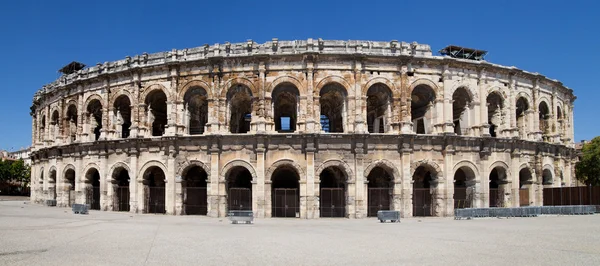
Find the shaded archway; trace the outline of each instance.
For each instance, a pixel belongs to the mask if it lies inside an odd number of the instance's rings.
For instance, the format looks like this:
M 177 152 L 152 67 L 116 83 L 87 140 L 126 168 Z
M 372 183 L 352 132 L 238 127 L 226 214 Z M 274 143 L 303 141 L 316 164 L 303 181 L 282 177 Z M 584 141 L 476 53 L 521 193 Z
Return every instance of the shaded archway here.
M 88 104 L 87 109 L 87 122 L 88 126 L 89 134 L 93 134 L 94 140 L 98 140 L 100 137 L 102 126 L 103 128 L 102 121 L 102 105 L 100 101 L 95 99 Z
M 333 133 L 343 133 L 345 128 L 345 123 L 347 120 L 347 93 L 345 88 L 340 83 L 329 83 L 320 90 L 319 106 L 320 104 L 320 119 L 322 131 Z
M 56 140 L 56 138 L 60 136 L 60 123 L 59 114 L 58 110 L 54 110 L 53 114 L 52 112 L 51 120 L 50 139 L 52 140 Z
M 529 109 L 529 105 L 527 101 L 524 97 L 519 97 L 516 103 L 516 117 L 517 121 L 516 122 L 518 129 L 520 138 L 526 138 L 527 136 L 528 129 L 527 110 Z
M 520 206 L 529 206 L 531 203 L 530 195 L 530 191 L 532 188 L 533 180 L 531 171 L 527 166 L 519 171 L 519 200 Z
M 194 135 L 203 134 L 205 130 L 205 126 L 208 120 L 208 102 L 207 93 L 205 89 L 199 86 L 194 86 L 187 90 L 184 96 L 184 123 L 186 123 L 187 134 Z
M 500 166 L 496 166 L 496 167 L 492 169 L 489 175 L 489 207 L 504 207 L 505 205 L 504 200 L 504 196 L 507 182 L 507 178 L 506 169 Z
M 414 170 L 413 177 L 413 216 L 433 216 L 435 212 L 435 195 L 437 184 L 437 173 L 434 167 L 427 165 L 421 165 Z
M 207 180 L 208 176 L 205 170 L 201 167 L 197 165 L 192 165 L 182 172 L 183 181 L 182 182 L 183 200 L 182 198 L 183 206 L 184 215 L 207 215 Z
M 489 131 L 491 137 L 497 137 L 500 132 L 502 124 L 503 116 L 504 101 L 502 95 L 498 92 L 492 92 L 487 96 L 486 100 L 488 113 L 487 122 L 490 126 Z
M 145 170 L 143 175 L 143 179 L 145 207 L 144 213 L 149 213 L 162 214 L 166 213 L 165 202 L 166 198 L 165 193 L 165 173 L 160 167 L 156 166 L 152 166 Z
M 77 120 L 78 118 L 77 109 L 76 105 L 72 104 L 68 106 L 66 115 L 65 120 L 65 130 L 64 134 L 66 135 L 69 142 L 73 142 L 76 141 L 77 137 L 77 125 L 78 121 Z
M 44 133 L 45 131 L 46 121 L 45 114 L 42 114 L 41 120 L 39 128 L 39 132 L 38 141 L 43 142 L 45 139 Z
M 377 83 L 370 87 L 367 92 L 367 115 L 368 133 L 386 133 L 391 129 L 390 125 L 392 114 L 392 92 L 387 86 L 381 83 Z
M 455 90 L 452 96 L 452 113 L 453 117 L 454 129 L 455 134 L 460 135 L 467 135 L 470 128 L 470 107 L 472 100 L 472 98 L 469 93 L 465 87 L 460 87 Z
M 271 193 L 272 197 L 272 217 L 300 217 L 300 193 L 299 182 L 300 176 L 294 167 L 287 165 L 283 165 L 276 168 L 271 177 L 272 179 L 272 189 Z
M 322 171 L 319 176 L 320 180 L 320 217 L 346 217 L 346 194 L 347 184 L 346 186 L 347 175 L 339 166 L 329 166 Z
M 413 125 L 413 131 L 417 134 L 430 134 L 433 130 L 431 125 L 433 124 L 433 103 L 436 97 L 435 93 L 433 89 L 427 85 L 421 84 L 414 88 L 411 94 L 411 118 Z
M 246 133 L 250 131 L 250 127 L 252 119 L 253 97 L 252 91 L 248 87 L 244 85 L 239 84 L 231 87 L 227 93 L 227 107 L 229 123 L 229 128 L 231 133 Z
M 74 169 L 67 169 L 65 172 L 64 177 L 64 181 L 66 197 L 68 207 L 70 207 L 74 204 L 75 204 L 76 199 L 76 195 L 75 188 L 76 190 L 75 178 L 76 178 Z
M 228 210 L 252 210 L 252 175 L 248 169 L 242 166 L 235 166 L 229 170 L 226 176 L 227 183 L 226 190 L 227 188 Z
M 538 110 L 539 114 L 539 130 L 545 135 L 549 134 L 551 125 L 550 124 L 550 110 L 546 102 L 542 101 L 539 105 Z
M 113 211 L 121 211 L 126 212 L 130 211 L 130 186 L 129 188 L 130 180 L 129 172 L 124 166 L 120 166 L 115 168 L 112 174 L 112 178 L 113 196 Z
M 85 181 L 86 195 L 86 204 L 89 204 L 91 210 L 100 210 L 101 206 L 100 201 L 100 176 L 99 171 L 95 168 L 90 168 L 86 173 L 85 177 L 86 177 Z
M 475 172 L 470 167 L 466 166 L 462 166 L 455 171 L 454 178 L 454 193 L 453 197 L 455 209 L 462 208 L 470 208 L 474 207 L 475 193 Z
M 167 111 L 167 97 L 165 93 L 161 90 L 158 89 L 151 92 L 147 95 L 145 100 L 146 108 L 145 112 L 146 114 L 146 125 L 152 136 L 162 136 L 165 132 L 168 120 Z
M 294 132 L 296 129 L 296 125 L 298 116 L 299 100 L 299 91 L 292 83 L 281 83 L 272 91 L 272 108 L 274 116 L 275 130 L 279 132 Z
M 542 171 L 542 184 L 546 187 L 551 187 L 553 183 L 553 174 L 551 170 L 547 168 Z
M 125 95 L 120 95 L 115 101 L 113 106 L 114 110 L 114 118 L 115 128 L 118 133 L 117 137 L 122 138 L 128 138 L 130 134 L 130 128 L 132 124 L 131 119 L 131 103 L 129 97 Z
M 48 190 L 49 198 L 55 200 L 57 199 L 57 189 L 56 185 L 57 175 L 56 169 L 54 167 L 50 169 L 49 173 L 49 177 Z
M 392 206 L 393 196 L 393 176 L 391 172 L 381 166 L 377 166 L 372 169 L 367 177 L 367 196 L 368 200 L 367 207 L 367 217 L 376 217 L 379 210 L 391 210 Z

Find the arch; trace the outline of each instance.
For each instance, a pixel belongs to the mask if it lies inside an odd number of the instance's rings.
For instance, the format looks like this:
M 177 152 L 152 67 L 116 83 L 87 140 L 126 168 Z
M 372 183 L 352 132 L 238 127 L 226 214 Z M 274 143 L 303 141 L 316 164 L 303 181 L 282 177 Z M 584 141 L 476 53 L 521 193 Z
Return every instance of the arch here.
M 58 175 L 57 169 L 56 166 L 51 166 L 48 171 L 49 174 L 48 175 L 49 181 L 52 181 L 52 172 L 54 172 L 54 180 L 53 180 L 55 184 L 57 183 Z
M 40 167 L 40 173 L 38 178 L 38 182 L 41 183 L 43 183 L 44 175 L 44 167 Z
M 68 110 L 70 106 L 74 106 L 76 110 L 78 105 L 76 100 L 74 99 L 70 99 L 66 101 L 64 105 L 65 108 L 63 108 L 63 117 L 66 117 L 68 112 Z
M 507 163 L 506 163 L 502 161 L 495 161 L 495 162 L 491 164 L 488 170 L 489 170 L 490 173 L 494 168 L 499 167 L 503 168 L 503 169 L 509 176 L 510 170 L 510 168 Z
M 306 86 L 304 86 L 302 82 L 295 77 L 288 75 L 284 75 L 286 76 L 280 76 L 271 82 L 267 88 L 266 95 L 270 96 L 276 87 L 282 84 L 289 83 L 293 84 L 293 85 L 298 89 L 300 96 L 306 96 Z
M 423 166 L 427 168 L 430 168 L 430 170 L 434 170 L 435 174 L 433 177 L 434 180 L 438 178 L 439 176 L 443 176 L 443 173 L 439 165 L 433 161 L 427 159 L 423 159 L 423 160 L 416 161 L 411 164 L 411 176 L 414 176 L 415 172 L 419 167 Z
M 167 172 L 167 169 L 165 165 L 161 162 L 157 160 L 151 160 L 147 162 L 139 169 L 138 174 L 139 175 L 136 179 L 139 181 L 137 182 L 142 182 L 144 179 L 144 173 L 150 168 L 154 166 L 159 167 L 165 174 L 166 176 Z
M 187 161 L 187 160 L 180 164 L 176 173 L 177 176 L 182 177 L 186 175 L 187 171 L 191 169 L 193 167 L 197 166 L 203 169 L 207 174 L 207 183 L 210 183 L 210 166 L 198 160 L 193 160 Z
M 542 184 L 550 184 L 554 183 L 554 173 L 555 173 L 553 165 L 547 164 L 542 167 Z
M 122 168 L 128 172 L 129 173 L 131 173 L 131 171 L 129 167 L 126 163 L 122 162 L 118 162 L 114 164 L 113 164 L 110 169 L 109 171 L 110 175 L 110 181 L 107 177 L 107 182 L 109 182 L 109 183 L 113 181 L 115 176 L 115 172 L 118 168 Z
M 196 79 L 194 79 L 184 84 L 181 88 L 179 92 L 177 97 L 177 101 L 184 101 L 184 97 L 188 90 L 194 87 L 200 87 L 206 91 L 208 99 L 212 99 L 213 98 L 213 94 L 211 88 L 211 86 L 206 82 L 202 80 Z
M 413 91 L 417 86 L 421 85 L 425 85 L 429 87 L 434 91 L 437 96 L 439 88 L 436 84 L 436 83 L 428 79 L 424 78 L 420 78 L 411 83 L 411 84 L 408 91 L 408 95 L 412 94 Z
M 240 166 L 246 168 L 250 173 L 252 177 L 252 183 L 256 182 L 257 180 L 257 175 L 254 168 L 249 162 L 239 159 L 235 159 L 226 163 L 220 172 L 220 182 L 226 182 L 226 178 L 230 171 L 232 169 L 238 166 Z
M 470 86 L 466 83 L 460 83 L 452 88 L 450 92 L 450 95 L 453 95 L 456 91 L 457 90 L 462 88 L 466 91 L 470 98 L 471 102 L 479 102 L 479 96 L 477 92 Z
M 124 96 L 128 98 L 132 106 L 135 103 L 133 95 L 127 90 L 125 89 L 121 89 L 114 93 L 111 93 L 109 99 L 109 107 L 112 106 L 114 106 L 115 102 L 119 97 Z
M 353 180 L 354 175 L 349 165 L 345 162 L 341 160 L 337 159 L 330 159 L 325 161 L 319 166 L 315 172 L 315 177 L 320 176 L 320 175 L 323 171 L 324 170 L 329 167 L 338 167 L 342 169 L 345 172 L 346 176 L 346 182 Z
M 271 180 L 272 182 L 272 176 L 273 174 L 279 167 L 284 166 L 289 166 L 293 168 L 298 174 L 301 179 L 305 174 L 304 170 L 302 168 L 296 161 L 289 159 L 279 159 L 270 166 L 267 170 L 265 176 L 265 180 Z
M 238 85 L 242 85 L 248 87 L 252 93 L 251 97 L 258 97 L 259 93 L 254 84 L 251 80 L 245 77 L 237 77 L 231 79 L 226 82 L 222 88 L 222 90 L 220 93 L 220 98 L 226 98 L 228 93 L 234 86 Z
M 101 173 L 99 169 L 101 168 L 95 163 L 88 163 L 84 168 L 83 172 L 81 173 L 83 174 L 82 176 L 84 179 L 81 180 L 85 182 L 85 178 L 87 175 L 89 170 L 93 168 L 100 173 Z
M 468 160 L 464 160 L 455 164 L 454 168 L 453 169 L 453 173 L 456 173 L 457 170 L 463 167 L 466 167 L 471 169 L 475 175 L 476 177 L 480 175 L 478 167 L 475 164 Z
M 84 110 L 86 110 L 87 112 L 88 107 L 92 101 L 97 100 L 100 102 L 101 106 L 103 106 L 104 108 L 102 97 L 98 94 L 93 94 L 89 96 L 88 96 L 85 101 L 83 106 Z
M 66 176 L 68 170 L 72 170 L 76 173 L 77 173 L 76 168 L 73 164 L 68 164 L 63 168 L 62 175 L 63 177 Z
M 138 102 L 143 103 L 145 103 L 148 96 L 150 94 L 155 91 L 159 90 L 163 92 L 165 95 L 167 100 L 165 101 L 170 102 L 171 100 L 171 96 L 169 92 L 166 87 L 161 84 L 156 83 L 156 84 L 147 85 L 139 96 Z
M 521 91 L 516 94 L 514 100 L 515 98 L 515 103 L 514 103 L 515 105 L 517 100 L 518 102 L 519 98 L 522 98 L 527 101 L 526 102 L 528 105 L 530 109 L 532 105 L 531 106 L 532 101 L 531 97 L 527 92 Z
M 280 83 L 275 87 L 270 96 L 272 99 L 269 108 L 273 118 L 275 126 L 275 130 L 279 132 L 295 132 L 300 112 L 299 108 L 300 106 L 300 91 L 294 83 L 285 83 Z M 289 124 L 287 128 L 283 126 L 283 118 L 288 118 Z
M 366 84 L 362 87 L 361 91 L 361 95 L 362 97 L 366 96 L 366 95 L 368 91 L 373 85 L 378 84 L 382 84 L 388 87 L 393 97 L 400 97 L 400 94 L 393 82 L 392 83 L 389 79 L 382 77 L 375 77 L 366 82 Z
M 394 182 L 401 182 L 401 178 L 400 173 L 393 163 L 388 160 L 384 159 L 380 159 L 370 163 L 365 169 L 363 174 L 364 174 L 365 179 L 369 175 L 372 170 L 377 167 L 381 167 L 387 171 L 391 174 L 394 180 Z
M 322 88 L 329 84 L 336 83 L 340 85 L 345 89 L 345 93 L 348 95 L 354 95 L 354 93 L 351 88 L 353 88 L 352 87 L 348 81 L 342 77 L 338 76 L 327 76 L 320 80 L 315 87 L 314 91 L 313 93 L 315 97 L 319 97 L 321 92 Z

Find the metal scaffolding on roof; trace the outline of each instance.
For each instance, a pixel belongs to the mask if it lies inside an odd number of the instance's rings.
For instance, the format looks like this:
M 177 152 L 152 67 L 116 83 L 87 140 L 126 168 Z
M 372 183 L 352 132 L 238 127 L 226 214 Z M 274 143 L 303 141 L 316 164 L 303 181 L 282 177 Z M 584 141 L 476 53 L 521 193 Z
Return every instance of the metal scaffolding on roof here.
M 487 51 L 468 48 L 453 45 L 449 45 L 439 51 L 440 54 L 445 56 L 449 56 L 454 58 L 458 58 L 474 60 L 481 61 L 479 60 L 484 60 L 484 57 L 487 53 Z

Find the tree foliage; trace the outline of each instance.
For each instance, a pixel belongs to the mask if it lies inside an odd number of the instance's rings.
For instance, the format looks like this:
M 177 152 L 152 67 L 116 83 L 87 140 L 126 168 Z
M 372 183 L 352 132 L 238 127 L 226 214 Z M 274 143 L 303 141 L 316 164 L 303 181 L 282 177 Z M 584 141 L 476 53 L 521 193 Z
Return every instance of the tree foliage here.
M 587 185 L 591 185 L 596 186 L 600 185 L 600 137 L 595 137 L 591 142 L 583 144 L 581 160 L 576 164 L 576 178 Z
M 26 186 L 30 181 L 30 167 L 25 164 L 23 160 L 11 161 L 6 160 L 4 161 L 0 161 L 0 182 L 21 182 L 22 186 Z

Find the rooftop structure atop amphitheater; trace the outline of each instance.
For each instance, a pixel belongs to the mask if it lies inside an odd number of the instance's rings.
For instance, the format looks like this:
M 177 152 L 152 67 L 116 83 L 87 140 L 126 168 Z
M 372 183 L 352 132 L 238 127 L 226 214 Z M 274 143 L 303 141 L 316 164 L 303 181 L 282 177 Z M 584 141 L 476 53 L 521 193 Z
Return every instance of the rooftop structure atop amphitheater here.
M 32 202 L 55 199 L 60 207 L 82 202 L 101 210 L 222 216 L 230 209 L 251 209 L 260 217 L 367 217 L 381 209 L 400 210 L 403 216 L 451 215 L 454 208 L 466 207 L 540 205 L 544 186 L 569 186 L 574 183 L 573 116 L 574 92 L 558 81 L 533 73 L 484 61 L 433 55 L 429 45 L 399 42 L 305 40 L 285 41 L 274 40 L 261 44 L 253 42 L 220 44 L 153 54 L 145 54 L 81 69 L 63 76 L 35 93 L 32 109 Z

